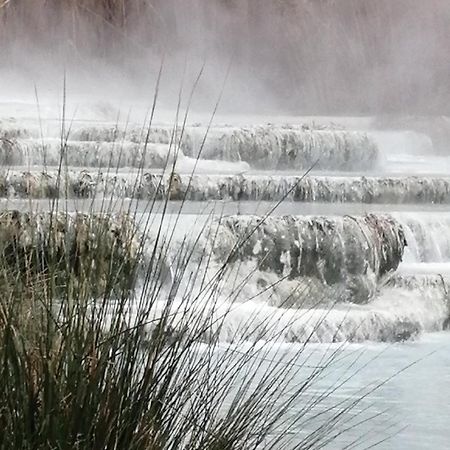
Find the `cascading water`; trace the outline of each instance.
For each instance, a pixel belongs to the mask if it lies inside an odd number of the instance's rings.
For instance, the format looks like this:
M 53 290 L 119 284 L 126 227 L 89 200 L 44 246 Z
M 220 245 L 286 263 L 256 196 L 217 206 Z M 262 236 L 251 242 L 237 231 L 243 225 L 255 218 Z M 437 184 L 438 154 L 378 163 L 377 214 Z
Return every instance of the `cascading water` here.
M 378 164 L 379 152 L 377 145 L 366 133 L 341 130 L 291 127 L 260 126 L 244 128 L 226 127 L 217 127 L 209 129 L 202 127 L 187 127 L 183 130 L 173 129 L 169 127 L 158 127 L 147 132 L 144 128 L 120 129 L 116 127 L 96 128 L 81 128 L 73 130 L 64 143 L 64 149 L 70 165 L 102 167 L 106 166 L 139 167 L 154 168 L 161 167 L 164 160 L 163 154 L 171 151 L 184 157 L 235 162 L 245 162 L 255 169 L 306 170 L 312 165 L 327 170 L 367 170 Z M 38 164 L 45 160 L 45 154 L 49 159 L 48 164 L 54 165 L 61 148 L 61 140 L 41 142 L 36 131 L 25 132 L 19 128 L 10 125 L 4 128 L 1 152 L 3 162 L 7 164 Z M 161 147 L 156 144 L 165 144 L 168 148 Z M 142 156 L 150 158 L 141 161 Z M 57 137 L 55 129 L 52 133 Z M 118 155 L 124 156 L 122 161 Z
M 396 213 L 396 218 L 403 223 L 403 227 L 408 244 L 408 248 L 405 255 L 405 261 L 411 262 L 432 263 L 443 263 L 450 262 L 450 213 L 439 212 L 437 213 Z
M 0 178 L 0 197 L 13 204 L 21 199 L 43 199 L 67 196 L 71 199 L 128 198 L 143 204 L 143 211 L 152 200 L 187 200 L 196 214 L 190 216 L 182 214 L 177 220 L 176 233 L 172 236 L 174 253 L 169 249 L 165 261 L 168 277 L 173 280 L 176 249 L 190 237 L 203 233 L 202 243 L 212 257 L 206 270 L 210 277 L 226 263 L 230 272 L 215 314 L 225 310 L 229 313 L 218 334 L 223 341 L 268 339 L 286 342 L 300 342 L 309 339 L 319 342 L 376 340 L 381 341 L 405 340 L 425 331 L 435 331 L 447 326 L 449 314 L 450 216 L 443 212 L 417 212 L 417 204 L 432 208 L 450 203 L 450 178 L 441 174 L 399 173 L 392 161 L 431 150 L 431 142 L 426 136 L 408 132 L 386 133 L 344 130 L 338 127 L 299 126 L 223 126 L 207 129 L 201 126 L 189 126 L 183 130 L 167 126 L 146 127 L 96 126 L 74 125 L 67 140 L 61 141 L 58 126 L 2 121 L 0 125 L 0 156 L 3 168 Z M 284 216 L 233 215 L 212 220 L 209 234 L 204 231 L 205 218 L 198 214 L 207 202 L 216 201 L 245 206 L 249 212 L 261 202 L 275 203 L 286 201 Z M 320 215 L 305 215 L 305 204 L 323 204 Z M 159 230 L 145 229 L 148 242 L 152 243 Z M 314 171 L 303 178 L 303 171 L 315 164 Z M 57 169 L 61 162 L 68 165 L 62 172 Z M 192 264 L 202 264 L 201 253 Z M 297 203 L 294 214 L 288 202 Z M 352 204 L 350 216 L 343 213 Z M 410 212 L 395 212 L 400 206 Z M 167 174 L 174 167 L 175 175 Z

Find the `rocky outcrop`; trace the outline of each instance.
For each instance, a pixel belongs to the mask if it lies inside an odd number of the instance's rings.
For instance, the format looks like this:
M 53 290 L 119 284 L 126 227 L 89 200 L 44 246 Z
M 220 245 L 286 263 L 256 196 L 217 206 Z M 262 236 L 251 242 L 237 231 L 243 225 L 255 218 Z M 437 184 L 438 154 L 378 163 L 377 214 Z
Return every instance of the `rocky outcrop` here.
M 367 302 L 375 290 L 380 279 L 386 274 L 396 270 L 402 259 L 406 242 L 401 225 L 389 216 L 368 215 L 363 217 L 299 217 L 295 216 L 269 217 L 262 221 L 260 217 L 252 216 L 234 216 L 223 219 L 218 227 L 217 235 L 212 245 L 214 254 L 219 261 L 235 262 L 255 259 L 259 270 L 274 272 L 280 276 L 292 279 L 307 278 L 316 278 L 326 285 L 344 285 L 346 290 L 350 292 L 352 301 L 359 303 Z
M 136 228 L 131 220 L 125 215 L 101 215 L 53 213 L 31 214 L 13 210 L 0 213 L 0 254 L 4 273 L 10 272 L 19 276 L 22 282 L 35 282 L 37 278 L 65 286 L 71 279 L 75 279 L 78 285 L 87 285 L 94 295 L 119 286 L 131 288 L 134 280 L 133 272 L 138 259 L 139 239 Z

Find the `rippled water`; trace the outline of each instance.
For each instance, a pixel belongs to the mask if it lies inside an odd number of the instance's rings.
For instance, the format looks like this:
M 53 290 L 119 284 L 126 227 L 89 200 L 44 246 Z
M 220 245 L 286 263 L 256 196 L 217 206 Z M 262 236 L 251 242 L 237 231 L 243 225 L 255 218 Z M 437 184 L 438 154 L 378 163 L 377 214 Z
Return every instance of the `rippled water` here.
M 353 448 L 368 448 L 379 441 L 382 441 L 377 448 L 388 450 L 444 450 L 449 447 L 450 437 L 450 429 L 448 422 L 450 415 L 450 403 L 448 399 L 450 392 L 450 333 L 428 334 L 413 342 L 386 346 L 382 344 L 348 345 L 341 354 L 348 357 L 349 361 L 354 360 L 356 355 L 362 355 L 356 367 L 362 367 L 365 362 L 370 361 L 367 367 L 351 377 L 344 387 L 331 395 L 327 401 L 330 406 L 338 403 L 341 399 L 360 396 L 360 390 L 389 380 L 356 406 L 352 414 L 359 414 L 354 423 L 372 417 L 368 422 L 348 431 L 327 447 L 331 449 L 345 448 L 354 441 L 361 440 Z M 315 386 L 318 392 L 327 391 L 342 374 L 336 373 L 329 375 Z M 301 408 L 300 404 L 289 412 L 294 416 Z M 301 436 L 302 429 L 291 431 Z M 371 416 L 381 414 L 375 418 Z

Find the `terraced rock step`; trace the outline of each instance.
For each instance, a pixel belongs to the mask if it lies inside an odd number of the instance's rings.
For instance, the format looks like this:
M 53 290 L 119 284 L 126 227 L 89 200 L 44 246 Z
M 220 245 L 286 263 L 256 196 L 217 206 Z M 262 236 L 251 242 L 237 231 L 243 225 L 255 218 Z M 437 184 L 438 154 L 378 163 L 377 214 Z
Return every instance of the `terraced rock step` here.
M 12 198 L 37 198 L 54 197 L 58 195 L 58 184 L 60 195 L 78 198 L 106 195 L 124 196 L 129 198 L 146 199 L 163 199 L 170 192 L 170 199 L 177 200 L 185 198 L 190 201 L 214 201 L 219 200 L 246 201 L 279 201 L 284 199 L 299 202 L 331 202 L 391 204 L 415 204 L 419 203 L 450 204 L 450 178 L 409 176 L 403 177 L 351 177 L 307 176 L 257 175 L 246 174 L 238 175 L 215 175 L 199 174 L 191 176 L 186 174 L 164 175 L 145 172 L 137 179 L 137 171 L 131 172 L 75 170 L 63 170 L 63 174 L 58 182 L 58 170 L 42 171 L 4 170 L 0 177 L 0 196 Z
M 450 307 L 450 279 L 446 276 L 438 274 L 413 274 L 395 273 L 393 276 L 386 280 L 384 286 L 392 288 L 400 288 L 407 289 L 411 291 L 423 291 L 429 288 L 437 289 L 441 291 L 443 297 L 446 297 Z
M 0 174 L 0 197 L 11 198 L 56 198 L 60 197 L 77 198 L 87 198 L 110 195 L 122 197 L 141 199 L 163 199 L 168 195 L 175 200 L 183 197 L 179 188 L 180 184 L 180 178 L 177 174 L 173 178 L 147 173 L 142 174 L 138 177 L 138 172 L 131 172 L 123 174 L 115 174 L 113 169 L 110 173 L 92 172 L 81 170 L 60 170 L 54 169 L 41 172 L 33 171 L 8 170 Z
M 65 274 L 61 279 L 65 282 L 73 276 L 79 283 L 84 283 L 98 295 L 109 285 L 113 288 L 117 285 L 131 287 L 133 282 L 132 269 L 137 262 L 139 243 L 137 229 L 127 215 L 92 215 L 76 213 L 68 214 L 59 212 L 52 214 L 48 213 L 32 214 L 12 210 L 0 212 L 0 245 L 1 269 L 21 276 L 22 282 L 28 282 L 36 277 L 49 276 L 56 282 L 60 274 Z
M 21 121 L 20 123 L 14 119 L 10 120 L 6 119 L 0 119 L 0 145 L 6 141 L 11 141 L 20 138 L 29 138 L 33 137 L 37 138 L 40 136 L 39 131 L 37 124 L 32 125 L 30 126 L 26 125 Z
M 181 141 L 181 148 L 186 156 L 229 161 L 245 161 L 255 168 L 276 170 L 293 169 L 307 169 L 315 163 L 317 168 L 332 170 L 364 170 L 373 168 L 379 160 L 379 151 L 375 142 L 362 132 L 352 132 L 336 129 L 317 129 L 306 127 L 285 127 L 265 126 L 240 128 L 236 127 L 218 127 L 209 129 L 199 126 L 177 131 L 175 142 Z M 103 130 L 92 128 L 76 130 L 75 135 L 77 139 L 101 141 L 117 139 L 122 133 L 115 129 L 107 128 Z M 169 143 L 174 135 L 171 127 L 157 127 L 151 130 L 150 142 Z M 142 130 L 132 130 L 128 134 L 130 140 L 142 142 Z
M 349 300 L 358 303 L 365 303 L 371 298 L 383 276 L 396 270 L 402 260 L 406 242 L 402 226 L 390 216 L 367 215 L 362 217 L 315 217 L 297 216 L 269 217 L 261 225 L 261 216 L 233 216 L 222 219 L 212 245 L 212 251 L 219 262 L 228 261 L 232 254 L 231 262 L 254 261 L 259 271 L 276 273 L 280 277 L 289 279 L 314 278 L 329 286 L 341 284 L 351 294 Z
M 57 139 L 47 139 L 43 141 L 36 139 L 17 139 L 3 142 L 1 149 L 1 162 L 3 166 L 7 165 L 12 166 L 17 165 L 58 166 L 61 160 L 64 165 L 79 167 L 152 167 L 157 168 L 164 167 L 169 156 L 168 146 L 164 144 L 150 144 L 146 146 L 131 142 L 113 142 L 69 141 L 62 143 Z
M 235 176 L 203 175 L 195 175 L 191 178 L 180 174 L 179 192 L 187 193 L 187 199 L 194 201 L 219 200 L 250 201 L 279 201 L 283 199 L 301 202 L 319 202 L 384 203 L 394 204 L 398 203 L 423 204 L 427 203 L 446 204 L 450 202 L 450 178 L 434 177 L 398 176 L 394 177 L 386 176 L 373 177 L 359 176 L 346 176 L 340 177 L 307 175 L 309 176 L 259 175 L 244 174 Z
M 198 160 L 185 156 L 182 151 L 168 145 L 151 143 L 146 145 L 128 142 L 115 143 L 111 142 L 69 141 L 62 144 L 57 138 L 43 141 L 27 139 L 26 140 L 6 141 L 1 145 L 0 160 L 1 165 L 10 167 L 15 166 L 58 166 L 61 161 L 63 166 L 78 167 L 101 168 L 109 167 L 113 170 L 117 168 L 134 168 L 157 169 L 172 168 L 174 163 L 176 170 L 187 173 L 207 171 L 213 173 L 218 170 L 217 161 L 202 159 Z M 229 162 L 221 161 L 220 166 L 221 173 L 237 173 L 250 170 L 250 166 L 244 162 Z
M 399 289 L 387 290 L 370 305 L 354 305 L 344 304 L 326 308 L 309 308 L 284 310 L 274 307 L 261 308 L 256 305 L 237 307 L 221 328 L 221 340 L 233 342 L 238 338 L 255 341 L 262 339 L 293 343 L 315 342 L 320 343 L 347 342 L 355 343 L 368 341 L 377 342 L 401 342 L 415 338 L 423 332 L 438 332 L 448 327 L 448 309 L 446 297 L 439 288 L 432 288 L 425 291 L 403 291 Z
M 150 154 L 142 163 L 143 150 L 147 132 L 141 128 L 132 128 L 128 130 L 119 130 L 115 127 L 104 127 L 78 128 L 69 133 L 69 140 L 64 150 L 69 165 L 84 166 L 108 166 L 137 167 L 142 164 L 146 167 L 151 167 L 154 162 L 151 155 L 158 160 L 162 147 L 153 147 L 157 144 L 164 144 L 168 146 L 172 142 L 172 150 L 179 147 L 185 157 L 234 162 L 245 162 L 257 169 L 282 170 L 306 170 L 314 165 L 317 169 L 355 171 L 372 169 L 377 166 L 379 158 L 379 150 L 375 142 L 366 133 L 331 129 L 312 129 L 303 127 L 287 127 L 261 126 L 244 128 L 229 127 L 213 128 L 208 131 L 205 127 L 188 127 L 174 135 L 171 127 L 155 127 L 149 132 Z M 1 141 L 1 159 L 4 164 L 41 164 L 47 157 L 47 164 L 51 165 L 58 161 L 61 149 L 60 141 L 57 136 L 46 136 L 43 143 L 38 139 L 23 139 L 27 137 L 36 137 L 34 133 L 12 129 L 4 128 L 7 138 Z

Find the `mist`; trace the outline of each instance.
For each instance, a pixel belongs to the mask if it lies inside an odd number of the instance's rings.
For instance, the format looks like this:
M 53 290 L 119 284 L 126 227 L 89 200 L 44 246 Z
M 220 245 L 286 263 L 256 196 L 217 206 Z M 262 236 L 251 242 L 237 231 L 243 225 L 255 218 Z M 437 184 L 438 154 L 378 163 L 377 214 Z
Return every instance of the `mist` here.
M 195 96 L 195 109 L 210 111 L 225 85 L 220 108 L 231 113 L 280 113 L 302 115 L 377 115 L 388 113 L 410 115 L 441 115 L 449 113 L 450 95 L 448 76 L 450 57 L 450 4 L 444 0 L 375 0 L 262 0 L 201 0 L 103 1 L 82 0 L 69 2 L 30 0 L 10 0 L 0 8 L 0 30 L 2 67 L 0 73 L 2 97 L 28 96 L 36 83 L 43 95 L 60 92 L 64 71 L 75 97 L 97 98 L 117 104 L 124 98 L 139 101 L 151 99 L 159 70 L 163 63 L 163 85 L 161 97 L 168 105 L 175 103 L 182 83 L 188 91 L 203 67 L 203 71 Z

